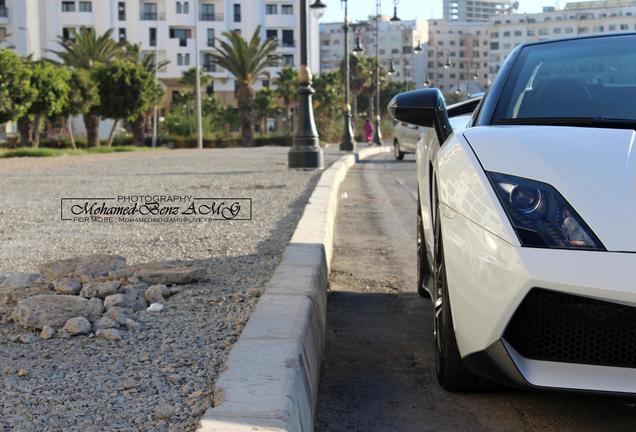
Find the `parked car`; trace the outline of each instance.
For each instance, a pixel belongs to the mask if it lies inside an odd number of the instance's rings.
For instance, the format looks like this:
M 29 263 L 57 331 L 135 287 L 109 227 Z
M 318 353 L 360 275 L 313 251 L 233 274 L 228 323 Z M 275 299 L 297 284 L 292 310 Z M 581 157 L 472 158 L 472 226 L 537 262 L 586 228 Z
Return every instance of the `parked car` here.
M 394 139 L 393 144 L 394 156 L 396 160 L 403 160 L 405 154 L 414 154 L 416 151 L 416 144 L 420 137 L 420 127 L 417 125 L 401 122 L 396 122 L 394 130 Z
M 513 386 L 627 394 L 636 394 L 636 287 L 633 271 L 636 266 L 636 150 L 636 34 L 617 34 L 532 43 L 519 46 L 511 53 L 485 96 L 446 108 L 442 94 L 436 89 L 418 90 L 397 95 L 388 106 L 395 120 L 426 128 L 416 146 L 418 186 L 418 292 L 432 298 L 438 382 L 449 391 L 468 391 L 492 388 L 494 382 Z

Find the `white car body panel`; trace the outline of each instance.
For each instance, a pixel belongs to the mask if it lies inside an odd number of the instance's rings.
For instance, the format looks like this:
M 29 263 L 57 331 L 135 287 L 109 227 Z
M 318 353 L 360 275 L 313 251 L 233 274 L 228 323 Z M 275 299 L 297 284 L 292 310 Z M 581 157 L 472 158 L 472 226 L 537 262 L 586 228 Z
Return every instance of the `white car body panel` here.
M 471 128 L 465 131 L 465 136 L 477 155 L 485 170 L 538 180 L 551 185 L 569 202 L 609 251 L 636 251 L 636 151 L 632 151 L 636 134 L 634 130 L 546 126 L 490 126 Z

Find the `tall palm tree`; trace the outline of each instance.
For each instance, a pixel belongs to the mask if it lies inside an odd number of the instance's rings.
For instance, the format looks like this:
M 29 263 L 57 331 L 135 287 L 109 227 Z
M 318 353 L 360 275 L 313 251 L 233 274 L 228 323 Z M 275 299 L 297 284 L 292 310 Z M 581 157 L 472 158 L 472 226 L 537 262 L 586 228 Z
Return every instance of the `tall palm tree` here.
M 290 131 L 292 128 L 292 106 L 296 100 L 298 87 L 297 74 L 291 66 L 286 66 L 279 71 L 275 80 L 276 89 L 275 91 L 277 95 L 283 102 L 285 113 L 287 127 Z
M 278 45 L 276 40 L 272 38 L 263 42 L 260 37 L 261 27 L 258 25 L 249 42 L 235 32 L 223 32 L 224 40 L 219 40 L 219 46 L 210 54 L 215 63 L 229 71 L 234 76 L 236 83 L 235 91 L 241 125 L 241 133 L 243 145 L 251 147 L 254 143 L 254 111 L 253 107 L 254 93 L 252 87 L 258 79 L 263 76 L 267 68 L 278 66 L 278 56 L 273 54 Z
M 52 50 L 66 65 L 91 71 L 98 63 L 106 63 L 121 55 L 124 51 L 122 45 L 116 42 L 112 37 L 113 29 L 109 29 L 103 35 L 97 35 L 94 29 L 83 27 L 78 30 L 73 30 L 71 38 L 66 39 L 62 37 L 58 37 L 58 43 L 62 49 L 58 50 Z M 86 130 L 88 146 L 96 146 L 98 142 L 98 134 L 100 118 L 95 112 L 90 111 L 84 114 L 84 122 Z

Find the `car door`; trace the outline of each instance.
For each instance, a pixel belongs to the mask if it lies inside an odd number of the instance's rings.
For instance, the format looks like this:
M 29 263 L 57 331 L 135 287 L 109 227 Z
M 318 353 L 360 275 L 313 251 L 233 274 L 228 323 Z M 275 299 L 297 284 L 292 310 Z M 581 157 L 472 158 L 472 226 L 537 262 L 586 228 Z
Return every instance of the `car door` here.
M 420 137 L 420 130 L 419 126 L 410 124 L 403 123 L 403 129 L 405 138 L 403 143 L 401 143 L 401 150 L 405 152 L 412 153 L 416 153 L 416 144 Z

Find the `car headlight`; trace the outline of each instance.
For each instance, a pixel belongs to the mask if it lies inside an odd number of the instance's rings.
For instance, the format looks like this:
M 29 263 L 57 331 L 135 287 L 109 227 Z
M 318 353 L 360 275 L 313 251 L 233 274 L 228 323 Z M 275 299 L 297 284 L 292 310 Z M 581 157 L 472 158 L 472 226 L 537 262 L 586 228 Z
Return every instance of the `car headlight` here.
M 605 250 L 603 245 L 572 207 L 555 188 L 548 184 L 532 180 L 494 172 L 486 172 L 499 198 L 523 247 L 531 247 L 590 250 Z

